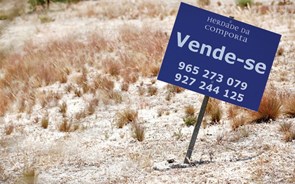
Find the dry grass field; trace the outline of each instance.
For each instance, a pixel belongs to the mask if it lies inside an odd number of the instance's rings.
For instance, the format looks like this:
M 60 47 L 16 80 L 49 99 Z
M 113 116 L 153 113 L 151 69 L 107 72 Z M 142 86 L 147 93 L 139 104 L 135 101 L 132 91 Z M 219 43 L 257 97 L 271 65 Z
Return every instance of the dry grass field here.
M 25 0 L 18 1 L 0 0 L 0 183 L 28 184 L 33 183 L 65 183 L 69 184 L 82 183 L 238 183 L 279 183 L 288 184 L 295 183 L 295 1 L 257 1 L 249 7 L 239 7 L 234 1 L 186 0 L 187 3 L 227 16 L 233 16 L 238 20 L 281 34 L 282 38 L 259 110 L 255 112 L 212 99 L 210 99 L 192 158 L 195 164 L 187 168 L 169 168 L 167 160 L 174 159 L 176 163 L 182 163 L 184 158 L 203 96 L 198 94 L 157 80 L 157 76 L 175 19 L 180 1 L 132 0 L 113 0 L 81 1 L 70 3 L 51 2 L 49 9 L 38 5 L 33 10 Z

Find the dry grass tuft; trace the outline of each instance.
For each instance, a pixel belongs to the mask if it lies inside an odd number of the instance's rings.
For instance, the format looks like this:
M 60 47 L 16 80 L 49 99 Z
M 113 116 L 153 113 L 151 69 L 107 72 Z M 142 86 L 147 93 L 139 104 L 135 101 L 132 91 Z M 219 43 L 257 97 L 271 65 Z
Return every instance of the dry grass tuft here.
M 289 117 L 294 118 L 295 116 L 295 95 L 290 96 L 286 97 L 289 98 L 284 100 L 283 109 L 283 114 L 287 115 Z
M 49 124 L 49 120 L 48 117 L 44 117 L 43 119 L 42 117 L 41 123 L 41 127 L 45 129 L 47 129 Z
M 292 124 L 290 123 L 286 123 L 286 122 L 282 124 L 280 124 L 279 131 L 285 133 L 283 132 L 287 132 L 291 130 L 292 126 Z
M 204 7 L 205 6 L 209 6 L 210 4 L 210 0 L 198 0 L 197 3 L 198 6 Z
M 141 125 L 136 121 L 134 121 L 133 123 L 132 121 L 133 136 L 135 138 L 139 141 L 142 142 L 144 139 L 144 134 L 145 136 L 144 130 L 145 130 L 143 126 Z
M 76 120 L 80 120 L 84 118 L 86 118 L 88 113 L 87 114 L 85 110 L 82 111 L 77 113 L 74 115 L 74 116 Z
M 180 93 L 184 91 L 185 89 L 174 85 L 168 84 L 167 87 L 166 86 L 168 92 L 173 94 L 176 93 Z
M 184 110 L 185 114 L 185 118 L 184 116 L 183 120 L 186 126 L 191 126 L 196 124 L 197 120 L 196 113 L 194 107 L 191 105 L 187 105 L 189 106 L 186 106 Z
M 122 95 L 120 91 L 104 91 L 103 94 L 104 98 L 103 100 L 105 104 L 108 104 L 109 100 L 113 100 L 116 103 L 122 103 L 123 99 Z
M 237 142 L 241 139 L 244 138 L 249 137 L 250 134 L 249 129 L 248 129 L 244 127 L 239 129 L 237 130 L 239 131 L 235 131 L 233 135 L 230 137 L 229 141 L 233 142 Z
M 14 126 L 12 125 L 8 125 L 10 126 L 6 126 L 5 129 L 5 135 L 9 135 L 13 132 L 14 128 Z
M 64 101 L 59 107 L 59 111 L 63 116 L 64 118 L 66 116 L 67 110 L 67 105 Z
M 86 108 L 87 110 L 87 114 L 90 115 L 94 114 L 95 112 L 95 110 L 98 104 L 99 104 L 99 100 L 95 98 L 96 99 L 92 99 L 88 104 Z
M 277 55 L 280 56 L 282 56 L 284 52 L 284 48 L 282 47 L 280 47 L 277 51 Z
M 65 119 L 63 121 L 59 126 L 59 131 L 62 132 L 69 132 L 71 129 L 71 124 L 67 121 L 69 120 Z
M 293 142 L 291 141 L 295 140 L 295 131 L 293 130 L 294 131 L 289 131 L 284 133 L 283 140 L 286 142 Z
M 236 117 L 232 119 L 231 122 L 231 126 L 232 130 L 236 131 L 234 130 L 236 130 L 241 126 L 245 125 L 247 122 L 247 120 L 243 117 Z
M 128 91 L 129 87 L 129 84 L 127 83 L 122 83 L 121 86 L 121 91 Z
M 131 123 L 136 121 L 138 117 L 138 112 L 134 110 L 128 109 L 127 109 L 122 112 L 118 112 L 116 115 L 116 120 L 115 120 L 117 124 L 118 129 L 119 128 L 123 128 L 126 124 Z
M 74 90 L 74 92 L 75 96 L 80 97 L 83 95 L 82 90 L 77 88 Z
M 157 87 L 151 86 L 149 86 L 147 91 L 150 97 L 151 96 L 155 96 L 156 95 L 158 91 Z
M 109 91 L 113 90 L 114 86 L 114 82 L 106 77 L 97 76 L 94 80 L 95 89 L 106 90 L 104 91 Z
M 195 116 L 195 112 L 196 114 L 195 109 L 192 105 L 189 105 L 185 107 L 185 115 L 188 116 Z
M 23 174 L 19 181 L 16 182 L 18 183 L 34 183 L 35 181 L 36 173 L 34 168 L 32 167 L 27 167 L 29 168 L 25 168 L 25 171 L 24 169 Z
M 295 140 L 295 130 L 292 125 L 291 123 L 282 123 L 284 124 L 280 124 L 279 131 L 283 133 L 283 140 L 286 142 L 292 142 L 292 140 Z
M 59 126 L 59 131 L 62 132 L 73 132 L 79 129 L 79 126 L 78 125 L 74 125 L 71 123 L 65 118 L 64 118 L 62 122 Z
M 107 73 L 113 76 L 118 76 L 120 73 L 120 71 L 122 67 L 121 63 L 117 61 L 115 61 L 109 58 L 108 58 L 105 60 L 103 65 L 106 72 Z
M 271 120 L 276 120 L 279 116 L 281 112 L 281 108 L 282 104 L 280 99 L 275 90 L 273 89 L 271 89 L 267 91 L 266 90 L 262 98 L 258 112 L 251 111 L 249 114 L 251 119 L 251 122 L 261 123 L 262 122 L 267 122 Z
M 222 111 L 220 105 L 220 101 L 216 100 L 217 99 L 210 98 L 208 102 L 208 104 L 206 108 L 206 113 L 209 117 L 210 115 L 210 119 L 212 123 L 216 123 L 220 122 L 222 115 Z

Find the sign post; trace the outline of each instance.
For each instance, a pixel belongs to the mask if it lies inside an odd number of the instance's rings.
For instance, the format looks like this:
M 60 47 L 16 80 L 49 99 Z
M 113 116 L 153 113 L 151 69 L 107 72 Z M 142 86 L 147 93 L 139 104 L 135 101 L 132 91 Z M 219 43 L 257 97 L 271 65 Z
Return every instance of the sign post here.
M 197 122 L 194 129 L 189 146 L 187 152 L 184 162 L 184 163 L 189 164 L 190 162 L 191 157 L 194 146 L 197 138 L 198 134 L 205 112 L 209 98 L 209 96 L 204 96 L 204 97 L 199 114 L 198 115 Z
M 158 77 L 159 80 L 191 90 L 205 95 L 192 138 L 185 159 L 185 163 L 189 162 L 209 97 L 211 97 L 243 107 L 257 111 L 269 76 L 281 35 L 230 18 L 183 3 L 181 3 L 160 70 Z

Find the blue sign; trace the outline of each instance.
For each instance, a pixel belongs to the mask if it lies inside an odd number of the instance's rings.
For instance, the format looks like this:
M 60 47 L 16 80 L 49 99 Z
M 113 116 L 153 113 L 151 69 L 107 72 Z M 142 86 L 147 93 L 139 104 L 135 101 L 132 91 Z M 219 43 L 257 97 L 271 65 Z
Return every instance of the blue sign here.
M 167 48 L 158 77 L 159 80 L 169 83 L 212 97 L 240 106 L 257 111 L 266 85 L 279 42 L 281 35 L 214 13 L 183 3 L 181 3 Z

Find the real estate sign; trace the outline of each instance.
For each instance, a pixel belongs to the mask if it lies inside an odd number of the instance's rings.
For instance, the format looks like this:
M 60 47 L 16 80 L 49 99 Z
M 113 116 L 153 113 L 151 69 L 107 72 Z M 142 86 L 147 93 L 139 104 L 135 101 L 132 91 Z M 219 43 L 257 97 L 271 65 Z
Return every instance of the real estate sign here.
M 160 80 L 166 82 L 215 98 L 240 106 L 254 110 L 258 110 L 260 103 L 281 36 L 281 35 L 214 13 L 183 3 L 181 3 L 162 64 L 158 78 Z

